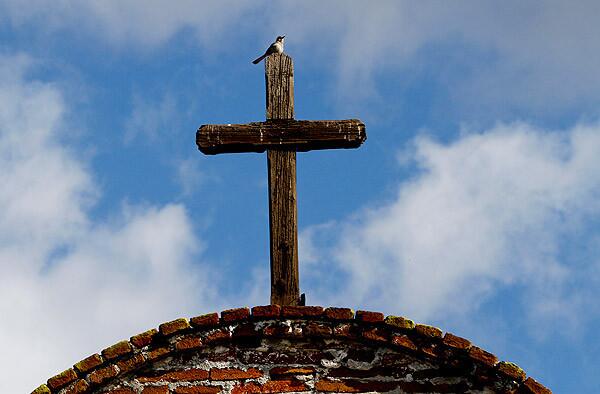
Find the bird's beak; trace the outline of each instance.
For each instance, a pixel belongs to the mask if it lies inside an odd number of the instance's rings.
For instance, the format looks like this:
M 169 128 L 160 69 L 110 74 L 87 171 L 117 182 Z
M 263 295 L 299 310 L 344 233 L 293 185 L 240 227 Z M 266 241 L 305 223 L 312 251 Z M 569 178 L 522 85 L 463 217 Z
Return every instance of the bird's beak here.
M 285 38 L 285 35 L 283 35 L 282 38 Z

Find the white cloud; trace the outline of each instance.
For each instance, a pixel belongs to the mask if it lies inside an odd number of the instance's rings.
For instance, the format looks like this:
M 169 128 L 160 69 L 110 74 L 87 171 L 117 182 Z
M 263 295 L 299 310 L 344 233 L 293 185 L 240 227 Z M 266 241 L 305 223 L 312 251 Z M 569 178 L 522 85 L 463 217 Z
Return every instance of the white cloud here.
M 358 1 L 306 1 L 276 3 L 233 1 L 179 1 L 173 4 L 157 1 L 93 1 L 74 4 L 66 1 L 37 2 L 24 8 L 19 1 L 8 1 L 0 6 L 4 18 L 14 26 L 34 26 L 44 32 L 67 30 L 82 32 L 91 40 L 142 51 L 160 48 L 178 34 L 185 32 L 197 39 L 201 46 L 222 53 L 247 53 L 251 58 L 266 42 L 256 43 L 254 48 L 247 48 L 247 36 L 257 34 L 266 40 L 279 33 L 288 34 L 288 47 L 298 60 L 306 61 L 308 56 L 337 75 L 341 100 L 358 100 L 379 95 L 378 76 L 384 73 L 401 89 L 424 77 L 436 85 L 462 115 L 480 113 L 483 109 L 493 115 L 515 110 L 532 110 L 549 116 L 575 109 L 594 113 L 600 101 L 600 74 L 596 72 L 600 65 L 600 27 L 595 17 L 600 10 L 597 1 L 581 1 L 576 4 L 556 2 L 531 4 L 518 1 L 497 3 L 467 1 L 450 3 L 395 1 L 362 2 Z
M 221 41 L 214 39 L 230 33 L 230 29 L 238 23 L 240 16 L 247 10 L 255 7 L 253 3 L 227 0 L 211 0 L 200 3 L 190 0 L 182 0 L 175 3 L 168 3 L 158 0 L 133 0 L 107 1 L 95 0 L 78 3 L 63 0 L 53 1 L 41 1 L 24 8 L 20 1 L 9 0 L 0 5 L 0 9 L 4 8 L 5 17 L 15 26 L 21 26 L 31 23 L 36 23 L 46 31 L 59 31 L 66 28 L 85 31 L 92 37 L 119 47 L 133 45 L 142 50 L 149 49 L 164 45 L 175 35 L 188 28 L 202 44 L 208 47 L 218 47 Z
M 198 162 L 195 158 L 190 157 L 178 161 L 176 169 L 176 179 L 181 189 L 182 197 L 190 197 L 203 183 L 207 178 L 199 167 Z
M 132 111 L 124 126 L 124 143 L 130 143 L 137 138 L 141 138 L 145 143 L 157 143 L 161 137 L 165 137 L 173 134 L 173 130 L 177 128 L 177 104 L 175 98 L 169 93 L 165 93 L 160 100 L 154 101 L 144 98 L 139 94 L 134 94 L 132 98 Z
M 195 236 L 185 208 L 177 203 L 160 206 L 124 206 L 107 221 L 99 222 L 90 218 L 90 208 L 100 195 L 82 158 L 59 141 L 68 140 L 69 125 L 63 121 L 66 111 L 61 92 L 52 84 L 31 80 L 25 77 L 34 62 L 25 56 L 0 58 L 0 134 L 0 250 L 0 346 L 3 352 L 0 367 L 9 379 L 0 379 L 0 393 L 26 392 L 76 361 L 117 341 L 175 317 L 190 315 L 220 306 L 224 301 L 217 301 L 212 272 L 198 260 L 203 244 Z
M 420 170 L 414 178 L 401 184 L 393 200 L 360 212 L 346 222 L 307 229 L 302 235 L 301 259 L 306 248 L 309 252 L 309 274 L 328 277 L 313 289 L 323 304 L 361 305 L 394 313 L 402 312 L 419 320 L 443 319 L 475 312 L 485 302 L 508 294 L 522 306 L 531 319 L 544 321 L 567 317 L 574 323 L 591 317 L 590 292 L 597 295 L 598 266 L 597 262 L 600 213 L 600 155 L 600 125 L 581 125 L 564 132 L 546 132 L 524 124 L 497 125 L 484 133 L 466 133 L 457 140 L 446 145 L 424 138 L 416 138 L 414 159 Z M 334 242 L 324 241 L 331 236 L 336 233 Z

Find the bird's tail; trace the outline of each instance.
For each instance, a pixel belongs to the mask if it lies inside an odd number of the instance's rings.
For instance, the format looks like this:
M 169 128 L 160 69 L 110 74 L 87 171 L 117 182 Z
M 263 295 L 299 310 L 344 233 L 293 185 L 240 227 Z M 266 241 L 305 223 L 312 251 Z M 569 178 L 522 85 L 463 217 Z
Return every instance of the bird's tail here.
M 257 64 L 264 59 L 267 55 L 265 54 L 256 59 L 251 63 L 256 64 Z

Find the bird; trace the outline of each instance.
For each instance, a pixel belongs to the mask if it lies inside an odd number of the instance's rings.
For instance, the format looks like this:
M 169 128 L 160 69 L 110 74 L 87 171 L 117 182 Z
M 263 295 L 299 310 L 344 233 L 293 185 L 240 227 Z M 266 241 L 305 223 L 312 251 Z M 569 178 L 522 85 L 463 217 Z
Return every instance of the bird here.
M 280 54 L 283 53 L 284 49 L 284 40 L 285 36 L 278 36 L 275 41 L 276 42 L 272 43 L 263 55 L 256 59 L 251 63 L 256 64 L 257 64 L 265 58 L 270 55 L 276 53 Z

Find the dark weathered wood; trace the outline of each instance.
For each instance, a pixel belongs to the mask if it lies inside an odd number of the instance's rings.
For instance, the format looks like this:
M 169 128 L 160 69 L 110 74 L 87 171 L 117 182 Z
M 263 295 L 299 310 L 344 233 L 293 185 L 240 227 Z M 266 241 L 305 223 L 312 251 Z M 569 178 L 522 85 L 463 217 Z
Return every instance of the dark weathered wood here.
M 294 96 L 293 61 L 286 53 L 282 54 L 275 54 L 266 58 L 265 63 L 266 102 L 266 120 L 285 119 L 294 119 Z
M 298 255 L 296 183 L 296 153 L 287 151 L 275 151 L 269 150 L 267 154 L 268 168 L 269 192 L 271 276 L 271 303 L 281 305 L 297 305 L 299 301 L 299 278 Z
M 267 150 L 269 195 L 270 231 L 271 287 L 271 304 L 288 305 L 296 305 L 300 302 L 298 256 L 297 215 L 296 188 L 296 152 L 292 150 Z M 268 56 L 265 63 L 266 99 L 266 113 L 267 121 L 275 120 L 279 123 L 287 123 L 294 118 L 293 60 L 285 54 Z
M 303 121 L 291 120 L 277 120 L 244 124 L 216 125 L 203 125 L 198 129 L 196 140 L 199 150 L 206 154 L 234 153 L 243 152 L 263 152 L 268 149 L 284 150 L 305 152 L 311 150 L 343 148 L 358 148 L 366 139 L 365 125 L 359 120 L 351 119 L 349 120 Z
M 265 59 L 266 105 L 266 122 L 228 125 L 204 125 L 199 128 L 196 135 L 196 142 L 200 151 L 206 154 L 249 152 L 267 152 L 269 191 L 271 285 L 271 303 L 282 305 L 305 305 L 304 295 L 300 296 L 299 287 L 296 185 L 296 152 L 320 149 L 345 148 L 358 148 L 366 139 L 365 125 L 358 119 L 331 121 L 294 121 L 294 94 L 293 63 L 291 58 L 285 54 L 274 54 Z

